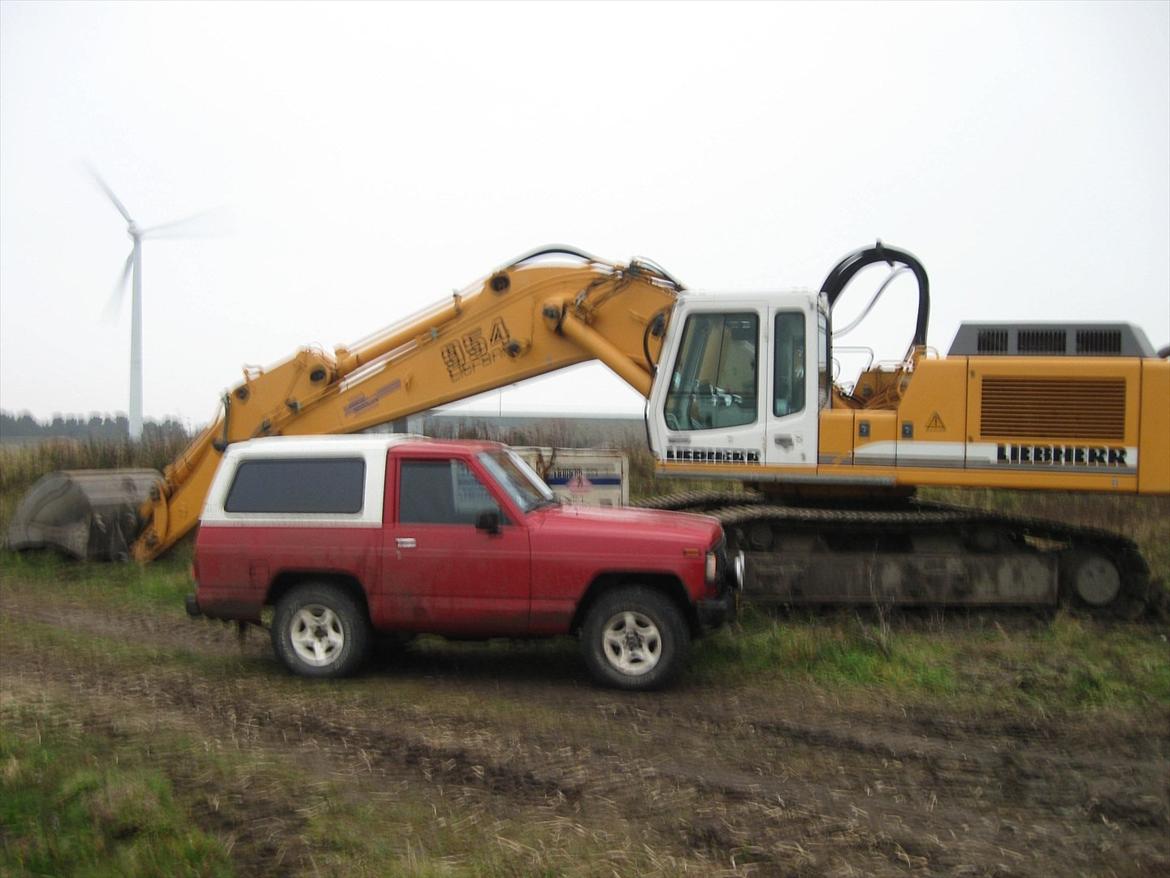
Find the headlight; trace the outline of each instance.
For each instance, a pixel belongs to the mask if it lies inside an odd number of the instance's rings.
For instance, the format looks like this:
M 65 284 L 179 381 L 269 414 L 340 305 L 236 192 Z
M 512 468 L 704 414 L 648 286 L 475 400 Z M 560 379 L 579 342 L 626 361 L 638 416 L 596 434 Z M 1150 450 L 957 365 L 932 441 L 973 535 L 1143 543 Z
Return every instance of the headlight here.
M 718 580 L 718 557 L 716 552 L 713 551 L 706 554 L 705 575 L 707 584 L 715 584 Z

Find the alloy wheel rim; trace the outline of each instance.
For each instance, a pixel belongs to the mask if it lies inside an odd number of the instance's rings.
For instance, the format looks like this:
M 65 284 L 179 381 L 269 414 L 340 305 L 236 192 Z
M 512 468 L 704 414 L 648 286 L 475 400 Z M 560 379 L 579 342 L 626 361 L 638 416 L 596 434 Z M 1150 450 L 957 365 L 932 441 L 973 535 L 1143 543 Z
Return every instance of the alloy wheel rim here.
M 301 608 L 294 614 L 290 623 L 290 638 L 294 651 L 301 660 L 314 667 L 326 667 L 338 659 L 345 642 L 344 630 L 340 618 L 332 609 L 320 604 L 310 604 Z
M 636 611 L 622 611 L 611 617 L 602 629 L 602 649 L 608 663 L 616 670 L 627 676 L 641 676 L 653 670 L 662 658 L 663 639 L 657 626 L 650 617 Z

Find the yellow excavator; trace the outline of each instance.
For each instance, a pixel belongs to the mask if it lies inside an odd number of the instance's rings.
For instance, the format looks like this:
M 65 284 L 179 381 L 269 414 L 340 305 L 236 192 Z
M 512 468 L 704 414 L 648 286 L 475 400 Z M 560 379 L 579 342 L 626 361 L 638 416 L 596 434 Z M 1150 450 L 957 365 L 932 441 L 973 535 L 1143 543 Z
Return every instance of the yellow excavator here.
M 84 557 L 157 558 L 194 527 L 223 451 L 230 443 L 259 436 L 356 432 L 587 360 L 599 359 L 647 399 L 647 435 L 658 475 L 728 482 L 729 490 L 672 495 L 648 505 L 705 512 L 720 518 L 735 549 L 746 552 L 748 598 L 785 603 L 872 603 L 971 605 L 1051 604 L 1066 598 L 1096 608 L 1144 604 L 1150 589 L 1148 568 L 1132 542 L 1114 533 L 920 502 L 913 495 L 920 485 L 1141 494 L 1170 494 L 1170 361 L 1129 324 L 963 324 L 945 357 L 926 347 L 930 282 L 913 254 L 879 243 L 848 255 L 829 274 L 820 290 L 745 295 L 693 293 L 649 260 L 617 265 L 565 246 L 529 252 L 421 315 L 333 352 L 308 347 L 269 369 L 245 369 L 243 381 L 224 395 L 221 413 L 160 476 L 150 471 L 52 474 L 25 495 L 9 532 L 11 547 L 54 545 Z M 918 306 L 909 352 L 896 366 L 867 366 L 851 387 L 834 379 L 833 307 L 859 271 L 882 263 L 917 280 Z

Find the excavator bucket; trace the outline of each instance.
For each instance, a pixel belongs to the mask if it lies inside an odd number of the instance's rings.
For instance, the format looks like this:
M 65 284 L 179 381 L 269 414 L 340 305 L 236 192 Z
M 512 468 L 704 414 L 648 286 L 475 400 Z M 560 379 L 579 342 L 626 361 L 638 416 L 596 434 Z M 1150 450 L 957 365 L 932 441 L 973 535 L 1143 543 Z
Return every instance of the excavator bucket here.
M 53 472 L 39 479 L 22 498 L 16 509 L 8 531 L 7 541 L 9 549 L 18 550 L 52 548 L 84 560 L 126 560 L 132 543 L 141 529 L 138 510 L 155 484 L 161 481 L 161 474 L 152 469 L 129 469 L 125 470 L 78 470 Z

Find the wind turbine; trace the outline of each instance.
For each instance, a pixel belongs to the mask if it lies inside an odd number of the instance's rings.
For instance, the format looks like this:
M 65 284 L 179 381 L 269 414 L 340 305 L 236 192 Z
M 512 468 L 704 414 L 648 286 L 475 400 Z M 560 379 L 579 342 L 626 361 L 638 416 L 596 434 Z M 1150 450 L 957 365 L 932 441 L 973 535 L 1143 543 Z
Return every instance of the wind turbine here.
M 193 215 L 183 219 L 143 228 L 133 219 L 125 206 L 94 167 L 90 166 L 88 171 L 127 223 L 127 231 L 132 241 L 132 249 L 125 262 L 124 268 L 106 308 L 106 314 L 115 315 L 119 311 L 124 296 L 127 279 L 132 276 L 132 307 L 130 369 L 129 436 L 132 441 L 139 441 L 142 433 L 142 241 L 148 237 L 184 237 L 173 233 L 180 228 L 201 217 L 206 216 L 206 212 Z

